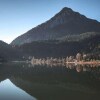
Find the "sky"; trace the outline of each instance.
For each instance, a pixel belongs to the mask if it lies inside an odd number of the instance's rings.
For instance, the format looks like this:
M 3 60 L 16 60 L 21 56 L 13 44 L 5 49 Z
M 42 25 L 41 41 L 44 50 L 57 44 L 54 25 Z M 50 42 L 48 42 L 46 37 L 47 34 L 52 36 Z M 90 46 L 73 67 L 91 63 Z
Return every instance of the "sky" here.
M 0 40 L 4 41 L 8 43 L 9 43 L 17 37 L 22 34 L 23 34 L 29 30 L 44 22 L 48 20 L 61 10 L 64 7 L 68 7 L 88 17 L 89 18 L 98 20 L 100 23 L 100 0 L 0 0 Z

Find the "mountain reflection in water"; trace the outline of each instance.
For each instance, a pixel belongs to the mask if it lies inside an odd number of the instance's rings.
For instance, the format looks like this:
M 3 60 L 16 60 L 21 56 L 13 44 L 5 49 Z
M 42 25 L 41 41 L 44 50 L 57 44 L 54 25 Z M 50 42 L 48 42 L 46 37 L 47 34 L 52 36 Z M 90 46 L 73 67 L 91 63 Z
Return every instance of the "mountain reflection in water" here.
M 72 100 L 100 100 L 100 66 L 86 66 L 77 65 L 79 66 L 69 65 L 54 65 L 50 66 L 42 65 L 34 65 L 22 63 L 7 63 L 9 64 L 4 64 L 0 65 L 0 82 L 1 80 L 0 87 L 0 100 L 3 100 L 1 95 L 6 96 L 8 99 L 9 97 L 9 93 L 5 92 L 3 92 L 6 89 L 4 88 L 9 88 L 10 86 L 11 85 L 15 87 L 16 87 L 15 90 L 13 92 L 12 87 L 10 91 L 18 95 L 17 93 L 17 90 L 18 88 L 18 92 L 22 98 L 23 97 L 24 98 L 25 96 L 26 95 L 27 98 L 29 97 L 30 99 L 19 99 L 17 100 L 30 100 L 32 99 L 31 98 L 34 100 L 35 100 L 34 96 L 35 98 L 36 96 L 37 100 L 67 100 L 65 99 Z M 6 86 L 4 85 L 6 81 L 9 81 L 8 82 Z M 23 91 L 26 91 L 21 93 L 19 91 Z M 16 98 L 16 97 L 14 94 L 13 96 Z M 19 88 L 22 89 L 22 90 L 19 90 L 20 89 Z M 32 98 L 31 96 L 32 96 L 34 97 Z M 11 99 L 9 100 L 14 100 L 12 99 Z M 6 80 L 4 79 L 8 79 Z M 5 82 L 2 82 L 3 81 Z M 2 91 L 1 90 L 2 88 Z

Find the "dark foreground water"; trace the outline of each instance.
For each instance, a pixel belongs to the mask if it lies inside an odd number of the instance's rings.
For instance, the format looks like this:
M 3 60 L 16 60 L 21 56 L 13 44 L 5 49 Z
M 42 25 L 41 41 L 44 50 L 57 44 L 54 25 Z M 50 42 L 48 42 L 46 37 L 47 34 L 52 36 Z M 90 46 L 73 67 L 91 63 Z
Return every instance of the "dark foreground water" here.
M 53 65 L 49 66 L 39 65 L 34 65 L 22 63 L 10 63 L 6 64 L 0 64 L 0 100 L 100 100 L 100 66 L 85 66 L 63 65 Z

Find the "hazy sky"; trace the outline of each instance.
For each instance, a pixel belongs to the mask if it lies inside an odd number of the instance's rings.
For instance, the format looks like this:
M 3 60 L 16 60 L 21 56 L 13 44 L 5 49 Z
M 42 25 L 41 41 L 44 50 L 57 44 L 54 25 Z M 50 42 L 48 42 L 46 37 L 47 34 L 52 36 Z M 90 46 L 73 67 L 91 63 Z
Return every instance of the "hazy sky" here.
M 95 19 L 99 21 L 100 21 L 100 0 L 0 0 L 0 40 L 2 40 L 8 43 L 9 43 L 18 36 L 24 33 L 34 27 L 46 21 L 52 17 L 57 13 L 64 7 L 69 7 L 76 11 L 80 12 L 80 13 L 85 15 L 90 18 Z

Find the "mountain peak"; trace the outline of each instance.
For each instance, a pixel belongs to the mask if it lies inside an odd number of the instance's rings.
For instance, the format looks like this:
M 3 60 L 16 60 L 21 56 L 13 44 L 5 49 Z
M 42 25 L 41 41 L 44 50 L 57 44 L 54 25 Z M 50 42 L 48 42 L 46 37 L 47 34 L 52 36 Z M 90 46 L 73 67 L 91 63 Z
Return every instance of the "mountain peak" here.
M 42 24 L 32 29 L 26 33 L 21 36 L 17 37 L 16 39 L 12 41 L 11 45 L 21 45 L 27 43 L 29 43 L 33 41 L 48 40 L 57 39 L 61 37 L 63 37 L 69 35 L 74 35 L 83 33 L 88 32 L 100 32 L 100 23 L 91 19 L 88 18 L 78 12 L 76 12 L 70 8 L 65 7 L 53 17 L 49 20 Z
M 66 16 L 73 15 L 75 13 L 71 8 L 65 7 L 57 14 L 57 16 L 61 15 L 62 17 L 62 15 L 66 17 Z
M 69 12 L 67 11 L 71 12 L 70 11 L 72 12 L 72 9 L 67 7 L 65 7 L 60 11 L 63 12 Z

